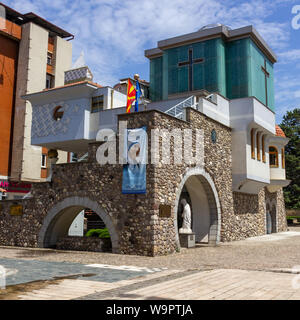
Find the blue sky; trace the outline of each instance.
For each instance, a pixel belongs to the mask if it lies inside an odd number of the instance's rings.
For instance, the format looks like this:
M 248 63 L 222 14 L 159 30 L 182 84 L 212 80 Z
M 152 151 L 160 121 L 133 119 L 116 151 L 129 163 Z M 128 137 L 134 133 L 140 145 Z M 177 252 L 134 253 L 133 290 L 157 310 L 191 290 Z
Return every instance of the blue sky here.
M 94 80 L 103 85 L 115 85 L 119 79 L 139 73 L 142 79 L 149 80 L 149 62 L 144 56 L 144 50 L 155 47 L 158 41 L 170 37 L 196 31 L 203 26 L 212 23 L 221 23 L 234 28 L 252 24 L 258 31 L 277 55 L 278 61 L 275 65 L 275 91 L 277 122 L 281 121 L 282 116 L 286 111 L 300 106 L 300 28 L 296 31 L 292 26 L 292 20 L 296 15 L 292 13 L 292 8 L 300 4 L 300 0 L 255 0 L 251 1 L 189 0 L 86 0 L 8 0 L 4 3 L 22 13 L 33 12 L 75 35 L 73 42 L 73 62 L 84 51 L 86 62 L 94 74 Z

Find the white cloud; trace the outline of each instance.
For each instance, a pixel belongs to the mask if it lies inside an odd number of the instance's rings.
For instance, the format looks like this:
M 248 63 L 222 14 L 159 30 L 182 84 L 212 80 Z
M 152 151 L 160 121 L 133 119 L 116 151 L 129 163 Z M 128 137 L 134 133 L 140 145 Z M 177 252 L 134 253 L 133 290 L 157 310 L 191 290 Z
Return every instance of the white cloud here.
M 71 1 L 55 0 L 7 0 L 7 4 L 22 13 L 32 11 L 55 24 L 75 35 L 73 42 L 73 56 L 74 61 L 84 49 L 86 61 L 94 75 L 94 80 L 104 85 L 113 85 L 121 78 L 137 72 L 141 68 L 148 64 L 147 60 L 144 56 L 144 50 L 155 47 L 159 40 L 196 31 L 204 25 L 212 23 L 220 23 L 225 24 L 233 28 L 237 28 L 252 24 L 262 36 L 278 57 L 278 62 L 275 68 L 275 86 L 277 111 L 280 118 L 290 106 L 295 106 L 295 102 L 299 102 L 299 89 L 300 77 L 296 71 L 287 69 L 287 62 L 293 63 L 294 69 L 299 68 L 300 50 L 290 46 L 291 36 L 290 21 L 277 21 L 280 14 L 280 7 L 287 8 L 295 1 L 281 0 L 255 0 L 244 2 L 236 0 L 229 1 L 213 0 L 125 0 L 75 0 Z
M 279 59 L 280 57 L 281 63 L 287 63 L 291 62 L 298 61 L 300 60 L 300 49 L 293 49 L 291 50 L 285 51 L 278 54 Z
M 75 35 L 73 42 L 74 60 L 84 49 L 87 62 L 99 82 L 112 84 L 118 80 L 121 68 L 129 64 L 145 63 L 144 50 L 155 46 L 158 40 L 195 31 L 206 24 L 219 22 L 235 28 L 253 24 L 266 40 L 274 48 L 285 48 L 289 38 L 286 24 L 278 24 L 274 22 L 265 22 L 266 17 L 271 15 L 275 7 L 272 1 L 266 1 L 254 0 L 250 2 L 231 1 L 226 3 L 219 0 L 175 0 L 171 1 L 167 0 L 129 0 L 125 1 L 117 0 L 88 0 L 84 1 L 78 0 L 71 1 L 53 0 L 14 0 L 7 3 L 24 14 L 27 11 L 33 11 Z

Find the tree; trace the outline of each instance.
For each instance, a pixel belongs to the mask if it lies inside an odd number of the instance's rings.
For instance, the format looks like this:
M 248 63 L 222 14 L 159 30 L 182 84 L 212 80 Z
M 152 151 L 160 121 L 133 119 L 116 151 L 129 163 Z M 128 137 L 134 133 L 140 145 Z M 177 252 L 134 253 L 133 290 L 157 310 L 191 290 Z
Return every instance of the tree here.
M 285 199 L 286 207 L 290 209 L 300 209 L 300 109 L 298 107 L 292 111 L 289 111 L 284 115 L 282 123 L 280 125 L 285 134 L 290 140 L 285 149 L 286 153 L 285 160 L 286 158 L 286 173 L 287 179 L 292 180 L 289 186 L 284 189 L 284 195 Z

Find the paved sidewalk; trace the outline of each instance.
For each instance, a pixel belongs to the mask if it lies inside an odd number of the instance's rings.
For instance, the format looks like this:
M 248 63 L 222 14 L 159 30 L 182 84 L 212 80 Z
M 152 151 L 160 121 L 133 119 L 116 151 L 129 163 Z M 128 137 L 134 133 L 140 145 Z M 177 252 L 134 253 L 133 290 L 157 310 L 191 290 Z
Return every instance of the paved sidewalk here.
M 130 287 L 124 287 L 117 290 L 113 290 L 97 293 L 80 298 L 83 299 L 107 299 L 111 300 L 114 299 L 118 300 L 122 299 L 139 300 L 162 300 L 166 299 L 171 300 L 238 300 L 300 300 L 300 281 L 294 289 L 292 283 L 296 275 L 282 273 L 225 269 L 214 270 L 188 273 L 182 276 L 171 280 L 163 281 L 153 285 L 146 285 L 142 283 L 136 285 L 136 288 Z
M 229 269 L 260 270 L 267 270 L 285 268 L 292 268 L 296 265 L 300 265 L 300 227 L 293 227 L 291 231 L 251 238 L 245 240 L 222 243 L 218 246 L 212 247 L 205 245 L 199 245 L 195 248 L 187 249 L 182 249 L 180 253 L 164 256 L 150 257 L 104 253 L 71 251 L 63 251 L 48 249 L 40 249 L 13 247 L 0 247 L 0 258 L 8 258 L 28 260 L 50 261 L 89 264 L 132 265 L 139 267 L 151 267 L 185 270 L 187 266 L 193 269 L 216 269 L 220 268 Z
M 110 282 L 93 281 L 77 279 L 65 279 L 61 281 L 47 285 L 43 288 L 23 293 L 19 293 L 15 294 L 14 299 L 28 300 L 68 300 L 72 299 L 83 300 L 193 300 L 300 300 L 300 286 L 299 275 L 284 273 L 227 269 L 217 269 L 219 270 L 193 271 L 189 271 L 167 270 L 132 279 L 124 280 L 116 282 Z
M 181 299 L 185 300 L 194 299 L 245 299 L 249 300 L 258 299 L 266 300 L 275 299 L 300 299 L 300 228 L 294 228 L 288 232 L 262 236 L 234 242 L 224 243 L 214 247 L 200 245 L 192 249 L 184 249 L 179 253 L 167 256 L 153 257 L 132 256 L 103 253 L 64 251 L 60 251 L 49 249 L 43 249 L 0 247 L 0 263 L 6 266 L 10 274 L 7 291 L 0 290 L 0 299 L 68 300 L 73 299 L 127 299 L 131 300 L 140 299 Z M 19 274 L 15 271 L 22 270 Z
M 143 283 L 149 281 L 153 282 L 158 278 L 168 278 L 175 274 L 175 275 L 179 272 L 176 270 L 168 270 L 157 273 L 151 273 L 144 276 L 141 276 L 130 279 L 113 282 L 92 281 L 88 280 L 76 279 L 64 279 L 60 281 L 55 281 L 54 283 L 50 283 L 39 289 L 30 290 L 30 286 L 28 292 L 21 293 L 15 292 L 13 299 L 24 300 L 69 300 L 83 297 L 88 296 L 92 294 L 103 294 L 106 298 L 106 292 L 110 292 L 115 289 L 117 290 L 121 287 L 128 287 L 132 285 L 137 285 L 141 282 Z

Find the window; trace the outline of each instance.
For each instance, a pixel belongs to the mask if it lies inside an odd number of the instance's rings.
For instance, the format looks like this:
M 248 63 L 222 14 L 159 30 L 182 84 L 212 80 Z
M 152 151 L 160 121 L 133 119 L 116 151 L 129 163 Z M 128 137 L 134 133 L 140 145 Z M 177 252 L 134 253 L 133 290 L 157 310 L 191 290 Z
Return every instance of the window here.
M 55 107 L 53 114 L 53 119 L 56 121 L 60 121 L 64 114 L 63 108 L 60 106 L 56 106 L 58 107 Z
M 281 150 L 281 155 L 282 165 L 282 169 L 286 168 L 285 167 L 285 151 L 283 147 Z
M 93 113 L 98 112 L 103 110 L 103 106 L 104 102 L 103 95 L 95 97 L 92 98 L 92 102 L 91 113 Z
M 71 161 L 69 162 L 77 162 L 78 161 L 78 157 L 77 153 L 73 153 L 72 151 L 71 156 Z
M 278 152 L 276 148 L 272 146 L 270 146 L 269 149 L 269 158 L 270 162 L 269 160 L 270 167 L 278 167 Z
M 48 65 L 52 65 L 52 60 L 53 56 L 52 53 L 48 52 L 47 55 L 47 63 Z
M 257 160 L 259 161 L 261 160 L 260 147 L 260 132 L 257 132 L 256 137 L 257 153 Z
M 52 88 L 54 85 L 54 77 L 52 75 L 48 74 L 46 76 L 46 89 Z
M 254 129 L 251 129 L 251 155 L 252 159 L 255 159 L 255 153 L 254 138 Z
M 5 192 L 1 192 L 0 190 L 0 200 L 5 200 L 7 197 L 7 193 Z
M 42 154 L 41 163 L 41 168 L 46 168 L 47 166 L 47 155 L 46 154 Z
M 266 162 L 265 151 L 265 135 L 263 135 L 262 138 L 262 159 L 264 163 Z

